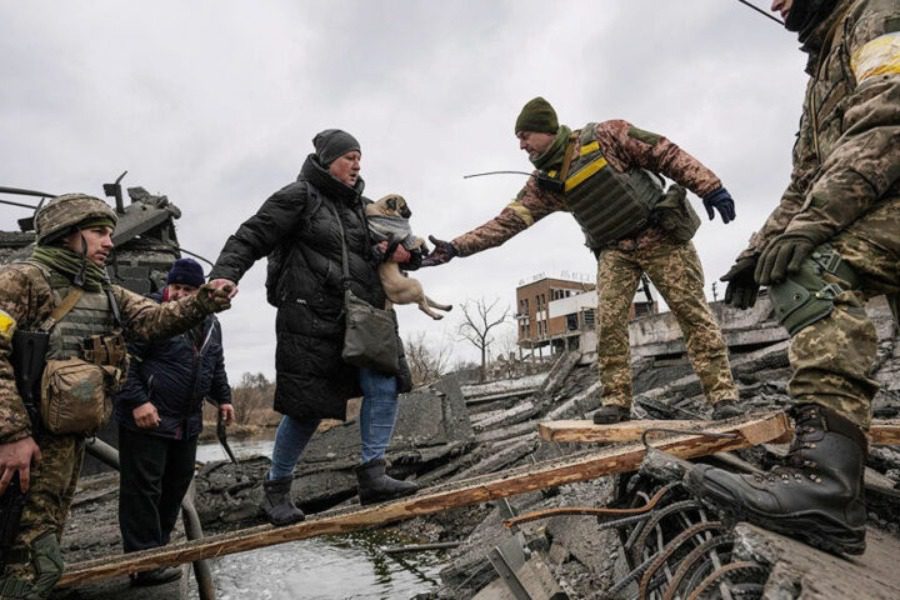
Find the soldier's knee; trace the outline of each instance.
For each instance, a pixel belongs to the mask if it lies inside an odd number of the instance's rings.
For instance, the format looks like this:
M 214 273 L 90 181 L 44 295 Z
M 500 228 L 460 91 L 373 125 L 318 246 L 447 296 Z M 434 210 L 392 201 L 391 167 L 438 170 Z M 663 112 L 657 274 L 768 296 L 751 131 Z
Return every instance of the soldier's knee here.
M 797 272 L 789 274 L 785 280 L 768 288 L 777 320 L 786 328 L 791 336 L 808 326 L 830 315 L 835 305 L 835 298 L 844 291 L 855 289 L 859 286 L 859 278 L 855 272 L 830 245 L 825 244 L 819 247 L 804 261 Z M 836 283 L 835 278 L 843 283 Z

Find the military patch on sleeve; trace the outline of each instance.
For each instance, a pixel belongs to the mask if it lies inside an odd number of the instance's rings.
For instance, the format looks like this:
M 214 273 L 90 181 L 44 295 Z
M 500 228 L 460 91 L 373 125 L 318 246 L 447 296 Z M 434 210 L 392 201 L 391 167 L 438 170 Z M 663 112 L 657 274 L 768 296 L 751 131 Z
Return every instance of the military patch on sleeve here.
M 643 142 L 651 146 L 655 146 L 660 140 L 661 136 L 657 134 L 631 126 L 628 131 L 628 136 Z
M 900 74 L 900 32 L 895 31 L 880 36 L 868 42 L 856 50 L 851 57 L 851 66 L 858 85 L 869 79 L 875 77 Z
M 0 308 L 0 338 L 10 341 L 15 331 L 16 321 L 7 313 Z

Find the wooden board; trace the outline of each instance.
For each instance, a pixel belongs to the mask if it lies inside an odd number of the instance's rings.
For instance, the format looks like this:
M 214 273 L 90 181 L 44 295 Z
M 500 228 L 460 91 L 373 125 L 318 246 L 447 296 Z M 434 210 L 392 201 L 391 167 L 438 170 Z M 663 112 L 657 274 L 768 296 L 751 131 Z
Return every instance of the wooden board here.
M 538 425 L 540 437 L 546 441 L 588 443 L 617 443 L 638 441 L 645 430 L 659 428 L 682 431 L 711 429 L 715 422 L 704 420 L 637 420 L 608 425 L 595 425 L 591 420 L 561 420 L 541 423 Z M 869 431 L 870 444 L 875 445 L 900 445 L 900 420 L 874 420 Z M 777 441 L 788 441 L 793 431 L 789 429 L 787 439 Z
M 633 443 L 511 469 L 502 476 L 490 475 L 426 489 L 414 496 L 373 506 L 334 510 L 315 515 L 298 524 L 276 528 L 267 525 L 131 554 L 103 558 L 68 566 L 60 582 L 60 586 L 70 586 L 89 583 L 134 572 L 183 563 L 329 534 L 340 534 L 440 512 L 456 507 L 482 503 L 518 494 L 635 470 L 640 466 L 646 451 L 641 443 Z M 717 424 L 707 429 L 730 437 L 715 437 L 696 435 L 677 435 L 654 441 L 652 446 L 682 458 L 693 458 L 763 443 L 782 437 L 787 429 L 787 421 L 782 412 L 753 416 L 741 422 Z

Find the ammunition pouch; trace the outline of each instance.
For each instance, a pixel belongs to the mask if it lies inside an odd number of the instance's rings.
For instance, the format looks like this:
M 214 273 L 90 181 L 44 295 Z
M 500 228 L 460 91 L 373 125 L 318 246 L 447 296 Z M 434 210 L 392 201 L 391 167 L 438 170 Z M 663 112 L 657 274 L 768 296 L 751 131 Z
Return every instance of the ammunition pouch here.
M 123 379 L 123 371 L 117 367 L 106 365 L 98 365 L 75 357 L 66 359 L 52 359 L 48 361 L 41 383 L 41 400 L 40 409 L 42 423 L 47 430 L 55 434 L 73 434 L 92 435 L 107 422 L 112 412 L 112 396 L 119 388 Z
M 818 247 L 801 265 L 800 269 L 797 273 L 789 274 L 784 281 L 769 287 L 769 292 L 778 321 L 787 329 L 789 334 L 793 336 L 804 328 L 830 315 L 834 308 L 834 299 L 844 291 L 856 289 L 860 282 L 855 272 L 829 244 Z
M 666 232 L 672 240 L 681 243 L 685 243 L 691 240 L 702 222 L 688 200 L 685 188 L 674 183 L 668 189 L 654 209 L 650 219 L 661 229 Z
M 85 361 L 102 366 L 113 366 L 124 371 L 127 367 L 127 349 L 124 337 L 121 333 L 106 335 L 93 335 L 84 339 L 82 343 L 82 356 Z

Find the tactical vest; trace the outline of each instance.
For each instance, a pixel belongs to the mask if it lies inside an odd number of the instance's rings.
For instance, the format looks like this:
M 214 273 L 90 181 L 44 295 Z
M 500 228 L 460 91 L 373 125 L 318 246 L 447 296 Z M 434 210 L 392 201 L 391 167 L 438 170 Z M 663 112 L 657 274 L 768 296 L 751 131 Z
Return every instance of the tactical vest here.
M 642 169 L 632 169 L 623 173 L 608 165 L 596 137 L 596 123 L 590 123 L 576 133 L 580 143 L 580 151 L 572 159 L 567 173 L 562 174 L 564 181 L 564 198 L 567 206 L 585 234 L 587 244 L 592 250 L 597 250 L 636 233 L 647 225 L 651 212 L 664 193 L 660 177 Z M 552 178 L 559 178 L 560 174 L 551 170 L 547 175 Z
M 118 328 L 114 318 L 108 295 L 102 292 L 84 293 L 75 306 L 51 329 L 47 359 L 83 358 L 83 341 L 95 335 L 106 335 L 118 333 Z M 54 305 L 58 306 L 71 290 L 71 282 L 63 276 L 37 263 L 29 261 L 29 263 L 39 268 L 47 280 L 53 295 Z

